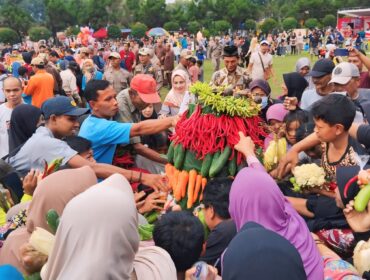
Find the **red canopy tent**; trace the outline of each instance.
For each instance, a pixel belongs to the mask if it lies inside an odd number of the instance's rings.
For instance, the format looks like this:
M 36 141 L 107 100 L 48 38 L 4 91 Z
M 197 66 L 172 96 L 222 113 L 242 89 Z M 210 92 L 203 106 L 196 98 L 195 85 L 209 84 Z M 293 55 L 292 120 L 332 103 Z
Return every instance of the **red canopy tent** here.
M 104 28 L 100 28 L 98 31 L 94 32 L 92 36 L 97 39 L 104 39 L 108 37 L 107 30 Z

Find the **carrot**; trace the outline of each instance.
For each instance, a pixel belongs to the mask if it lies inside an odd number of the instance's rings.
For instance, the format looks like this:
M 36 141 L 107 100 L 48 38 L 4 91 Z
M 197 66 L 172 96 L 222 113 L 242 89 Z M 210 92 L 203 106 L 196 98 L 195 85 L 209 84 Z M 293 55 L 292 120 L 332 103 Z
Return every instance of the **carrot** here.
M 173 187 L 174 171 L 175 171 L 174 166 L 170 165 L 172 164 L 169 164 L 169 163 L 165 165 L 165 172 L 168 178 L 169 184 L 172 189 Z
M 196 178 L 195 190 L 194 192 L 193 199 L 193 203 L 195 203 L 198 197 L 200 189 L 201 189 L 202 176 L 199 173 Z
M 202 184 L 202 189 L 200 197 L 200 199 L 198 200 L 202 201 L 203 199 L 203 194 L 205 187 L 207 183 L 207 179 L 206 178 L 202 178 L 202 182 L 201 186 Z
M 186 194 L 186 189 L 189 178 L 189 175 L 187 171 L 184 170 L 180 173 L 177 187 L 180 189 L 181 198 L 184 198 Z
M 176 169 L 174 169 L 174 174 L 172 182 L 173 189 L 173 193 L 176 200 L 176 201 L 180 201 L 181 199 L 181 190 L 178 186 L 179 177 L 180 173 L 180 171 Z
M 192 207 L 193 203 L 193 199 L 196 182 L 197 174 L 196 170 L 192 169 L 189 173 L 189 179 L 187 192 L 188 198 L 187 203 L 187 207 L 188 209 Z

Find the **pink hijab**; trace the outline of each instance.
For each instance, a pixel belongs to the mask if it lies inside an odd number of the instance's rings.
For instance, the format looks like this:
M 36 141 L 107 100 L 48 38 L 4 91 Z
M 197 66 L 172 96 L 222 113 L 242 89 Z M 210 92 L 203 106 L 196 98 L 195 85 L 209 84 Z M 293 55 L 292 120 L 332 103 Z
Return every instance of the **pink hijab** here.
M 238 232 L 246 222 L 255 222 L 270 230 L 274 231 L 282 236 L 292 243 L 300 253 L 308 279 L 312 280 L 323 279 L 323 262 L 312 237 L 304 221 L 284 196 L 271 176 L 264 171 L 251 168 L 243 168 L 237 175 L 233 183 L 230 193 L 230 199 L 229 212 L 236 225 Z

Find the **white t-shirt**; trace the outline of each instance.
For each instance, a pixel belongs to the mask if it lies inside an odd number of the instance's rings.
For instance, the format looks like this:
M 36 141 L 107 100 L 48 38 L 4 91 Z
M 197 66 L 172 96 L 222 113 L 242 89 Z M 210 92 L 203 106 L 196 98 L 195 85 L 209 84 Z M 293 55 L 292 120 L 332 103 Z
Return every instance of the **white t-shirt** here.
M 0 158 L 8 154 L 9 153 L 8 132 L 8 131 L 12 109 L 7 107 L 5 103 L 0 105 Z
M 260 52 L 255 51 L 257 52 L 252 53 L 250 60 L 250 63 L 254 65 L 252 67 L 252 71 L 251 75 L 253 80 L 258 79 L 264 79 L 264 69 L 266 69 L 272 66 L 272 55 L 268 53 L 263 54 Z M 261 61 L 262 58 L 263 63 L 263 67 L 262 65 Z M 260 58 L 261 55 L 261 59 Z

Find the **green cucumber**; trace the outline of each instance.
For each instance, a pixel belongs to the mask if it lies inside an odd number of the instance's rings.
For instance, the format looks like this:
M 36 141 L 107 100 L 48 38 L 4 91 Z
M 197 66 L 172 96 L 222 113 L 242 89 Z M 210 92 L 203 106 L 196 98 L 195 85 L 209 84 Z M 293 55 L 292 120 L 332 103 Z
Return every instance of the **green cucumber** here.
M 56 233 L 59 223 L 59 216 L 55 209 L 51 209 L 47 212 L 46 216 L 46 220 L 49 227 L 52 231 L 54 233 Z
M 185 155 L 185 150 L 181 144 L 179 144 L 175 146 L 175 154 L 174 165 L 177 170 L 182 170 L 182 166 L 184 161 Z
M 201 169 L 201 173 L 202 177 L 208 177 L 210 167 L 211 167 L 212 162 L 214 154 L 207 154 L 204 159 L 202 165 Z
M 195 169 L 198 173 L 201 169 L 202 165 L 202 161 L 196 158 L 196 157 L 195 153 L 189 150 L 187 150 L 186 153 L 185 158 L 182 169 L 188 171 Z
M 174 142 L 171 142 L 171 143 L 168 150 L 167 155 L 167 159 L 169 163 L 173 164 L 174 160 L 174 144 L 175 146 Z
M 213 159 L 212 164 L 210 168 L 209 175 L 211 178 L 216 176 L 221 170 L 228 160 L 230 156 L 231 152 L 231 148 L 228 146 L 226 146 L 224 150 L 220 155 L 220 156 L 216 158 L 216 155 Z
M 233 159 L 228 162 L 228 171 L 230 176 L 234 177 L 236 173 L 237 169 L 236 154 Z
M 357 212 L 363 212 L 366 208 L 370 199 L 370 185 L 367 185 L 361 189 L 355 198 L 354 203 L 354 207 Z

